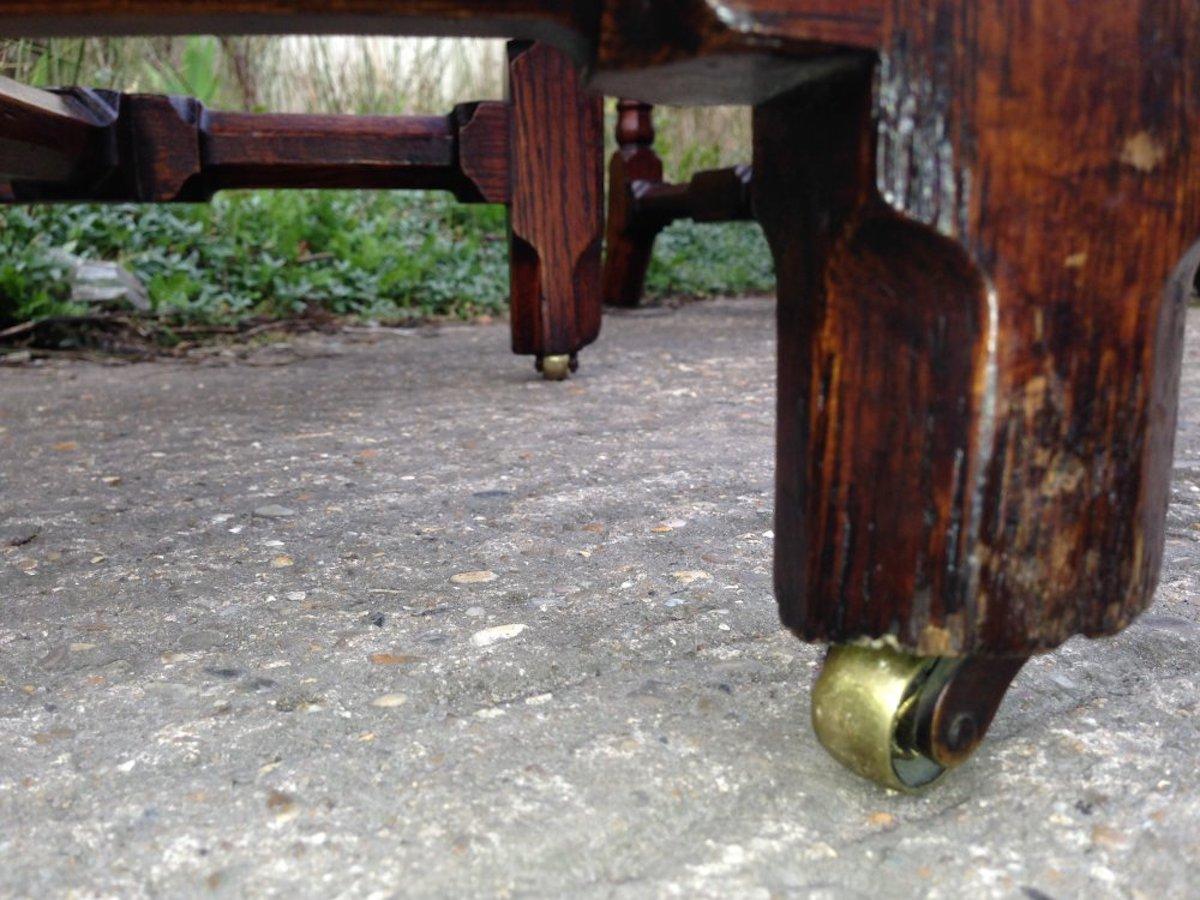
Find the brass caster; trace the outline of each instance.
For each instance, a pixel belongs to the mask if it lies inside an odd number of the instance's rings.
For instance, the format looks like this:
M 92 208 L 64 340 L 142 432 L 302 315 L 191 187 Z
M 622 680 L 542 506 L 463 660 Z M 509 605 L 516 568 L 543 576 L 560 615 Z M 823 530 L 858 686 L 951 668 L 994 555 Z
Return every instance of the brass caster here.
M 578 357 L 574 354 L 562 354 L 539 357 L 536 362 L 536 367 L 547 381 L 563 381 L 568 379 L 571 373 L 578 370 Z
M 815 732 L 827 751 L 852 771 L 887 788 L 910 792 L 929 786 L 950 769 L 964 762 L 980 744 L 1011 682 L 1027 657 L 919 657 L 882 646 L 831 646 L 812 694 L 812 719 Z

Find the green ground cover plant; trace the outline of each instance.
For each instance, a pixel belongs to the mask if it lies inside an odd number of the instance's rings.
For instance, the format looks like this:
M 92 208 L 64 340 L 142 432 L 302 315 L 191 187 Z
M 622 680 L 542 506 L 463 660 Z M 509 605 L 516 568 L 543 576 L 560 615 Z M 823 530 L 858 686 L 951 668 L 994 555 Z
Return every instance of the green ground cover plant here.
M 249 316 L 293 317 L 315 306 L 334 314 L 391 322 L 443 317 L 464 318 L 501 312 L 507 304 L 507 248 L 503 208 L 461 205 L 442 194 L 299 191 L 260 191 L 223 193 L 211 205 L 139 206 L 74 205 L 8 208 L 0 212 L 0 319 L 11 322 L 80 312 L 71 303 L 60 250 L 88 259 L 119 261 L 147 285 L 154 313 L 177 321 L 234 322 Z M 769 253 L 756 226 L 743 223 L 698 226 L 680 222 L 661 237 L 647 286 L 649 298 L 761 292 L 772 289 Z
M 458 205 L 445 194 L 262 191 L 222 193 L 211 205 L 0 207 L 0 327 L 49 317 L 79 315 L 88 311 L 72 304 L 63 251 L 88 260 L 119 261 L 147 285 L 154 319 L 163 323 L 232 324 L 254 318 L 286 318 L 317 309 L 340 315 L 395 323 L 435 317 L 465 318 L 502 312 L 507 302 L 507 250 L 503 208 Z M 83 84 L 105 88 L 186 94 L 223 109 L 396 114 L 444 113 L 460 100 L 503 96 L 504 45 L 498 41 L 368 38 L 191 38 L 72 39 L 0 41 L 0 74 L 37 85 Z M 699 226 L 679 222 L 661 236 L 647 286 L 648 299 L 772 291 L 771 257 L 756 225 L 744 223 Z M 685 178 L 697 170 L 749 160 L 749 119 L 744 109 L 661 109 L 657 114 L 658 148 L 671 179 Z M 609 141 L 616 118 L 610 102 Z

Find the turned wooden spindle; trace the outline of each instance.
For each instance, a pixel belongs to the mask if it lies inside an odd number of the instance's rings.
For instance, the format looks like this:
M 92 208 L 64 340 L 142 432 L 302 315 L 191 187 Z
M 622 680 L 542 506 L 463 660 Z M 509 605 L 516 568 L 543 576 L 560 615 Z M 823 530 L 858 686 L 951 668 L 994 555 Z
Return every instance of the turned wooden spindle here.
M 632 307 L 640 303 L 656 236 L 664 225 L 657 220 L 637 219 L 634 187 L 635 183 L 662 183 L 664 166 L 653 148 L 655 137 L 652 105 L 622 98 L 617 105 L 618 115 L 616 133 L 618 148 L 610 162 L 610 171 L 606 258 L 602 287 L 604 302 L 616 306 Z

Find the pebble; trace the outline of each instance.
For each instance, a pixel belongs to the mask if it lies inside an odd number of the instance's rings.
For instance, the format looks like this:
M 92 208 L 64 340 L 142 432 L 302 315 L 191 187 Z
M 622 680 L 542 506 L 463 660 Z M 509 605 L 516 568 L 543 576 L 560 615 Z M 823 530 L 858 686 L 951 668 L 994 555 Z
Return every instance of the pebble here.
M 399 693 L 394 693 L 381 696 L 372 701 L 372 706 L 385 709 L 401 707 L 406 704 L 408 699 L 406 695 Z
M 475 633 L 471 638 L 471 643 L 477 647 L 487 647 L 504 640 L 508 640 L 517 637 L 528 627 L 524 624 L 515 623 L 488 628 Z
M 270 504 L 259 507 L 253 511 L 253 516 L 260 518 L 285 518 L 294 517 L 297 513 L 293 509 L 276 504 Z
M 458 573 L 450 578 L 451 583 L 462 585 L 487 583 L 495 581 L 498 577 L 494 572 L 486 570 Z

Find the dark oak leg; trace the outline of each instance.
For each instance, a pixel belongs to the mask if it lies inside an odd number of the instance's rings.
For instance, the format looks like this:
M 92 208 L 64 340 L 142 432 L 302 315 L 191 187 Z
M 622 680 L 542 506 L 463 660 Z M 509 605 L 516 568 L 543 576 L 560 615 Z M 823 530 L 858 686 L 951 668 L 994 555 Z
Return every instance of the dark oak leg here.
M 886 638 L 893 649 L 838 650 L 814 694 L 814 722 L 825 743 L 847 764 L 894 787 L 926 783 L 975 746 L 1023 657 L 1052 649 L 1074 635 L 1102 636 L 1124 629 L 1152 600 L 1161 559 L 1170 480 L 1184 314 L 1199 258 L 1185 250 L 1200 226 L 1200 193 L 1195 188 L 1200 9 L 1180 3 L 1169 23 L 1143 0 L 1082 17 L 1055 3 L 964 5 L 932 0 L 908 5 L 888 23 L 896 38 L 876 72 L 870 58 L 759 107 L 755 115 L 755 207 L 773 249 L 779 276 L 779 437 L 775 579 L 783 622 L 803 639 L 841 644 Z M 911 754 L 871 754 L 857 736 L 909 733 Z M 879 677 L 881 703 L 864 702 L 863 679 Z M 922 695 L 923 713 L 898 709 L 913 688 Z M 1183 97 L 1186 111 L 1145 98 Z
M 601 98 L 584 93 L 576 69 L 563 53 L 546 45 L 515 42 L 509 45 L 509 87 L 512 116 L 511 147 L 512 169 L 510 215 L 511 312 L 514 353 L 534 355 L 547 378 L 564 379 L 574 367 L 576 352 L 597 338 L 601 324 L 600 280 L 603 227 L 603 114 Z
M 616 133 L 618 148 L 611 160 L 609 168 L 609 197 L 606 250 L 603 279 L 603 302 L 614 306 L 635 307 L 641 302 L 647 272 L 656 238 L 667 222 L 636 215 L 634 190 L 637 182 L 659 183 L 663 182 L 663 163 L 654 150 L 653 107 L 649 104 L 623 99 L 618 102 L 618 117 Z

